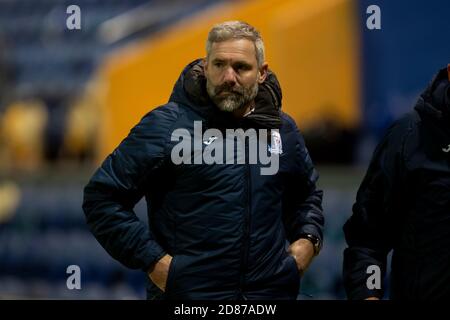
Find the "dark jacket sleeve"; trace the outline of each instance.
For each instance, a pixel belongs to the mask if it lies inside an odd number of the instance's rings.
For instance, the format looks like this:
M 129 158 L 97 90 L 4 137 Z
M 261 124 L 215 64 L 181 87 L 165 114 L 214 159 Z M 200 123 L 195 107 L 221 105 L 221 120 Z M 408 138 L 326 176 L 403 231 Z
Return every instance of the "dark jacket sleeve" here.
M 96 171 L 84 190 L 84 197 L 83 208 L 89 228 L 99 242 L 111 256 L 129 268 L 146 270 L 166 253 L 157 242 L 146 224 L 139 220 L 133 210 L 134 206 L 144 195 L 144 187 L 149 184 L 153 172 L 162 167 L 167 158 L 165 149 L 170 138 L 169 130 L 177 117 L 167 107 L 161 107 L 149 113 L 133 128 L 129 134 L 121 143 L 104 161 L 100 168 Z
M 349 299 L 364 299 L 371 296 L 382 298 L 384 291 L 383 281 L 386 273 L 387 255 L 392 248 L 398 228 L 400 216 L 398 205 L 400 197 L 401 185 L 405 171 L 405 142 L 411 130 L 411 120 L 405 117 L 399 120 L 390 127 L 375 150 L 366 174 L 358 191 L 356 201 L 353 206 L 353 213 L 344 226 L 345 239 L 348 245 L 344 252 L 343 272 L 344 284 Z M 367 282 L 373 271 L 367 270 L 370 265 L 379 266 L 381 273 L 381 289 L 369 289 Z
M 287 238 L 291 243 L 299 239 L 302 233 L 312 234 L 323 241 L 323 233 L 324 219 L 322 207 L 322 202 L 323 192 L 315 186 L 319 177 L 310 157 L 303 138 L 294 121 L 288 117 L 288 122 L 292 128 L 292 131 L 295 138 L 295 153 L 293 161 L 294 170 L 292 175 L 287 178 L 287 183 L 283 199 L 283 217 Z

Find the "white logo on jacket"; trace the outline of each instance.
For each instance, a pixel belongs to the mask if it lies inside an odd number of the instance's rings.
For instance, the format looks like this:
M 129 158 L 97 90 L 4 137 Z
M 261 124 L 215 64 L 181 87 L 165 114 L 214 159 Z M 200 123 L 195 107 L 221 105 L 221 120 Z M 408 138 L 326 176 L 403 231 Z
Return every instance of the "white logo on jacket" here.
M 209 136 L 209 139 L 202 142 L 206 145 L 209 145 L 215 140 L 219 138 L 215 136 L 211 136 L 210 138 Z
M 282 142 L 280 133 L 278 131 L 272 130 L 271 133 L 271 143 L 268 147 L 268 151 L 272 154 L 278 154 L 278 155 L 282 154 Z

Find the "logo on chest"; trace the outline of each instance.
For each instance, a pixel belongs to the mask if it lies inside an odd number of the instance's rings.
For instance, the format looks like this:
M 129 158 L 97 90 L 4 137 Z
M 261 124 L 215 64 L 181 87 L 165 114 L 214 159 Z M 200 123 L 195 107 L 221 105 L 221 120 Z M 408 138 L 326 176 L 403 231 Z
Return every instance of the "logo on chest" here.
M 203 131 L 202 125 L 202 121 L 194 121 L 193 132 L 185 128 L 178 128 L 173 131 L 171 135 L 171 141 L 179 142 L 172 147 L 171 156 L 172 163 L 176 165 L 185 164 L 205 164 L 209 165 L 216 164 L 256 164 L 260 165 L 260 171 L 261 175 L 273 175 L 277 173 L 279 168 L 279 155 L 283 153 L 282 146 L 281 136 L 278 130 L 256 129 L 251 128 L 246 130 L 240 129 L 225 129 L 225 136 L 222 131 L 212 128 Z

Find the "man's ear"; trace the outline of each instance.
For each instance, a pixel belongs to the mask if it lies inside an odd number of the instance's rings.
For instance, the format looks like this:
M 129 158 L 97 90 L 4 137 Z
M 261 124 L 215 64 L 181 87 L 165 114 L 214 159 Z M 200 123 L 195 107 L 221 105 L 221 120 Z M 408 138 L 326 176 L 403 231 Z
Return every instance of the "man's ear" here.
M 450 82 L 450 64 L 448 64 L 447 69 L 448 75 L 448 79 Z
M 264 62 L 259 69 L 258 74 L 258 83 L 260 84 L 264 82 L 267 77 L 268 71 L 268 63 L 266 62 Z
M 206 73 L 208 66 L 208 61 L 207 57 L 202 59 L 203 65 L 203 69 L 204 73 Z

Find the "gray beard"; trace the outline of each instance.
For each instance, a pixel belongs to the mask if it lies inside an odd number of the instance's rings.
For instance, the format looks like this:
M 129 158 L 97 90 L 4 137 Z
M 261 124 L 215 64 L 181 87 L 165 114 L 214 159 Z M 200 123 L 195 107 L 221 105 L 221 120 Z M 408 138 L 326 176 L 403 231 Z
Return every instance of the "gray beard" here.
M 216 87 L 212 86 L 208 79 L 206 85 L 208 94 L 211 99 L 218 108 L 222 111 L 228 112 L 232 112 L 238 110 L 247 106 L 250 102 L 254 100 L 258 92 L 258 83 L 256 82 L 252 87 L 248 88 L 240 88 L 238 92 L 233 92 L 225 97 L 220 97 L 216 92 Z

